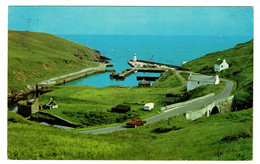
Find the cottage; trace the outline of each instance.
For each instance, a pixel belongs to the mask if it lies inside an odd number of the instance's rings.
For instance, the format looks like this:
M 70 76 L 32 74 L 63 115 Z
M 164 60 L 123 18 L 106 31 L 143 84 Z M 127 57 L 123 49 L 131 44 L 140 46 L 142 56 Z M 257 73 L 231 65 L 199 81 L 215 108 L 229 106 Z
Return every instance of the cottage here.
M 151 87 L 152 86 L 152 82 L 147 82 L 147 81 L 143 79 L 144 80 L 140 81 L 138 85 L 140 86 L 138 87 Z
M 191 73 L 188 79 L 187 86 L 187 91 L 188 91 L 200 86 L 211 85 L 215 85 L 219 84 L 220 81 L 218 75 L 214 76 L 210 76 L 198 75 L 193 75 Z
M 52 99 L 54 98 L 50 98 L 49 102 L 47 104 L 43 105 L 43 108 L 46 109 L 51 109 L 49 110 L 53 109 L 58 108 L 58 104 L 56 104 L 54 100 Z
M 219 72 L 225 69 L 228 69 L 229 68 L 229 64 L 227 63 L 225 59 L 224 60 L 218 59 L 218 60 L 214 65 L 214 70 L 215 72 Z

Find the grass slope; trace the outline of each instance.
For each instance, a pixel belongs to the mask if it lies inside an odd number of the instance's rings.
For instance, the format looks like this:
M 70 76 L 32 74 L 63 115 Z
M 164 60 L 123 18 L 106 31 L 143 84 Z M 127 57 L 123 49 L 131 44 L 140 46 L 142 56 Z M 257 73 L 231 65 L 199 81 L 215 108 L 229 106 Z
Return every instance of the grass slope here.
M 168 120 L 164 120 L 134 129 L 128 129 L 111 133 L 97 135 L 74 133 L 76 132 L 46 126 L 28 121 L 14 113 L 9 112 L 8 131 L 8 159 L 69 159 L 122 160 L 252 160 L 252 109 L 223 114 L 213 115 L 210 117 L 206 117 L 193 121 L 186 120 L 183 116 L 171 117 L 168 125 Z
M 215 74 L 214 69 L 214 64 L 218 58 L 225 59 L 230 64 L 230 68 L 222 71 L 219 73 L 219 77 L 231 79 L 237 83 L 237 87 L 235 93 L 234 91 L 235 96 L 234 105 L 234 110 L 238 110 L 252 107 L 253 103 L 253 40 L 245 43 L 239 44 L 233 48 L 223 51 L 208 54 L 200 58 L 194 60 L 187 63 L 182 66 L 183 68 L 190 69 L 190 71 L 195 72 L 212 75 Z
M 78 71 L 84 68 L 98 66 L 99 64 L 93 61 L 98 61 L 100 54 L 96 51 L 88 47 L 66 39 L 53 35 L 44 33 L 23 31 L 8 31 L 8 93 L 13 92 L 24 88 L 25 85 L 32 84 L 54 77 L 65 74 Z

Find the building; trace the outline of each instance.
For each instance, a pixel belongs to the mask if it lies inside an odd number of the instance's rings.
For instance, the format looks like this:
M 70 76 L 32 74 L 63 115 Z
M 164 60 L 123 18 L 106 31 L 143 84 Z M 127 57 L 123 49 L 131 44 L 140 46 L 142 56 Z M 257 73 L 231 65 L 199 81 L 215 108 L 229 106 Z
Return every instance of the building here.
M 218 59 L 218 60 L 214 65 L 214 70 L 215 72 L 219 72 L 225 69 L 228 69 L 229 68 L 229 64 L 227 63 L 225 59 L 224 60 Z
M 214 76 L 210 76 L 198 75 L 194 75 L 190 74 L 190 75 L 187 82 L 187 91 L 188 91 L 200 86 L 211 85 L 215 85 L 219 84 L 220 81 L 218 75 Z
M 123 105 L 119 104 L 119 105 L 112 107 L 111 112 L 124 113 L 125 113 L 131 110 L 131 106 L 125 105 Z
M 40 108 L 39 107 L 39 101 L 37 97 L 36 99 L 28 100 L 22 100 L 18 102 L 18 114 L 19 114 L 25 117 L 29 117 L 32 114 L 39 112 Z
M 134 60 L 132 61 L 136 62 L 137 61 L 136 52 L 134 55 Z
M 45 105 L 43 105 L 43 108 L 46 109 L 50 109 L 51 110 L 55 108 L 58 108 L 58 104 L 56 104 L 54 100 L 52 99 L 54 98 L 50 98 L 49 102 Z
M 139 82 L 138 86 L 141 87 L 151 87 L 152 86 L 152 82 L 150 81 L 148 82 L 143 79 L 143 80 Z

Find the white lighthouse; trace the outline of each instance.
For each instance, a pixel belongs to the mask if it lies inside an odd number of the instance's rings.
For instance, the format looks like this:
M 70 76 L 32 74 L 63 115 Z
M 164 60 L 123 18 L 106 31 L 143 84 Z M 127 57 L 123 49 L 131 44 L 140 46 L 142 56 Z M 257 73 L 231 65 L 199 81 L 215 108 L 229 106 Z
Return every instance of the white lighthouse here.
M 136 52 L 134 55 L 134 60 L 132 61 L 136 62 L 137 61 Z

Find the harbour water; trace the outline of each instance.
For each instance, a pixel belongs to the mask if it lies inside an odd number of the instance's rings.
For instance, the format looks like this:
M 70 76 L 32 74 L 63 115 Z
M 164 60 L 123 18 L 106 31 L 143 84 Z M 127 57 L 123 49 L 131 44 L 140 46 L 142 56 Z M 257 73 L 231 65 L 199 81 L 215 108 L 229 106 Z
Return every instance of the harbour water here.
M 137 59 L 158 62 L 177 66 L 181 66 L 183 61 L 190 61 L 203 56 L 209 53 L 225 50 L 231 48 L 240 43 L 244 43 L 253 39 L 252 36 L 169 36 L 135 35 L 58 35 L 64 38 L 83 44 L 101 52 L 102 55 L 111 58 L 111 61 L 114 65 L 113 69 L 116 69 L 117 72 L 121 72 L 130 66 L 126 63 L 133 58 L 135 52 L 137 56 Z M 159 76 L 159 74 L 151 74 L 138 72 L 129 76 L 123 81 L 112 80 L 108 77 L 110 73 L 107 72 L 76 80 L 65 84 L 66 85 L 88 85 L 98 87 L 103 87 L 113 85 L 120 85 L 133 86 L 138 84 L 135 76 Z

